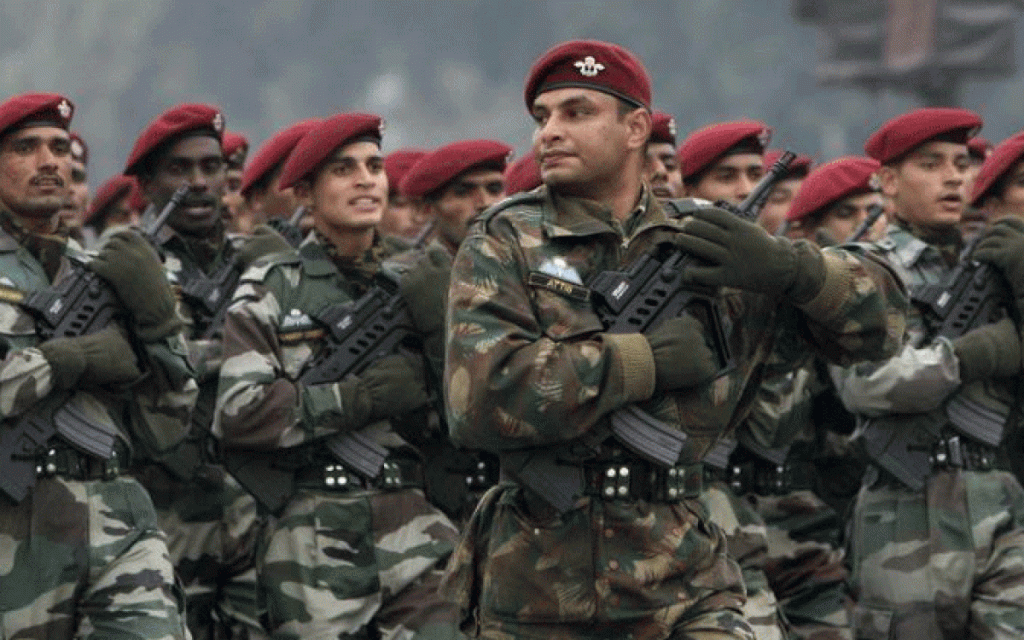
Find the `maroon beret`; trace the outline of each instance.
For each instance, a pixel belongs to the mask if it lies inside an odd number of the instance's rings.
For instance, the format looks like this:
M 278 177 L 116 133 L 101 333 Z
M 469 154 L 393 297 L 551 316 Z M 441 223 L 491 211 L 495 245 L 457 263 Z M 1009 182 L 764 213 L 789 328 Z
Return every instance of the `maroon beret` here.
M 1024 130 L 1001 142 L 991 153 L 982 165 L 974 181 L 970 198 L 971 205 L 976 207 L 981 205 L 981 200 L 1000 178 L 1013 168 L 1024 156 Z
M 846 156 L 827 163 L 810 172 L 794 198 L 786 215 L 786 219 L 791 221 L 800 220 L 846 197 L 860 193 L 878 190 L 877 173 L 881 166 L 879 162 L 873 159 L 859 156 Z
M 146 196 L 137 180 L 135 180 L 132 186 L 131 193 L 128 204 L 130 209 L 141 214 L 146 210 L 149 205 L 148 197 Z
M 421 197 L 436 191 L 461 174 L 479 165 L 492 164 L 500 171 L 504 170 L 513 151 L 511 147 L 501 142 L 490 140 L 466 140 L 443 146 L 425 155 L 410 168 L 400 183 L 400 191 L 407 196 Z
M 25 93 L 9 99 L 0 105 L 0 136 L 19 124 L 50 123 L 63 129 L 68 130 L 74 111 L 73 102 L 58 94 L 46 93 Z
M 677 129 L 674 117 L 666 113 L 659 111 L 652 112 L 652 131 L 650 137 L 650 142 L 661 143 L 669 143 L 674 147 L 676 144 Z
M 866 154 L 884 164 L 896 160 L 922 144 L 940 136 L 949 136 L 962 137 L 964 143 L 981 128 L 983 121 L 976 113 L 965 109 L 955 108 L 921 108 L 896 117 L 888 121 L 869 137 L 864 146 Z
M 342 113 L 323 120 L 312 127 L 297 143 L 285 162 L 281 172 L 280 185 L 282 189 L 291 187 L 317 168 L 337 149 L 347 143 L 359 138 L 372 137 L 380 141 L 384 124 L 380 116 L 363 113 Z
M 243 172 L 240 191 L 244 196 L 269 173 L 284 162 L 303 136 L 322 120 L 316 119 L 309 119 L 298 122 L 275 133 L 259 148 L 247 164 Z
M 230 158 L 240 151 L 244 149 L 247 154 L 248 147 L 248 141 L 245 136 L 235 132 L 229 131 L 224 131 L 222 145 L 224 158 Z
M 390 190 L 396 192 L 400 192 L 399 186 L 403 178 L 408 172 L 414 164 L 429 152 L 424 149 L 404 148 L 393 151 L 385 157 L 384 166 L 388 179 Z
M 533 153 L 528 153 L 514 162 L 505 171 L 506 187 L 506 194 L 510 195 L 535 189 L 542 184 L 542 179 L 539 165 Z
M 71 158 L 75 161 L 80 162 L 84 165 L 88 165 L 88 154 L 89 156 L 88 146 L 78 132 L 70 132 L 71 146 Z
M 993 149 L 991 142 L 987 139 L 981 136 L 974 136 L 967 141 L 968 151 L 972 158 L 984 160 L 989 156 Z
M 123 197 L 131 193 L 136 183 L 135 177 L 121 175 L 115 175 L 108 180 L 99 188 L 91 202 L 83 218 L 83 224 L 87 224 L 101 212 Z
M 807 175 L 814 160 L 810 156 L 803 154 L 797 154 L 796 158 L 790 163 L 787 177 L 798 176 L 798 177 Z M 763 158 L 763 166 L 766 171 L 772 167 L 781 157 L 784 151 L 780 149 L 770 149 L 765 151 Z
M 763 151 L 770 140 L 772 131 L 766 124 L 758 121 L 736 121 L 712 124 L 692 132 L 680 145 L 677 152 L 683 179 L 687 178 L 701 172 L 736 145 L 746 141 L 754 142 Z
M 140 135 L 131 151 L 124 171 L 125 175 L 136 175 L 142 170 L 149 155 L 171 140 L 191 131 L 207 131 L 220 141 L 224 131 L 224 118 L 220 110 L 213 106 L 204 104 L 182 104 L 164 112 L 149 124 Z
M 573 40 L 556 46 L 547 51 L 532 67 L 527 77 L 524 95 L 527 109 L 531 111 L 537 94 L 550 90 L 567 87 L 579 87 L 597 90 L 623 99 L 638 106 L 650 110 L 652 92 L 650 78 L 642 62 L 633 54 L 619 45 L 593 40 Z

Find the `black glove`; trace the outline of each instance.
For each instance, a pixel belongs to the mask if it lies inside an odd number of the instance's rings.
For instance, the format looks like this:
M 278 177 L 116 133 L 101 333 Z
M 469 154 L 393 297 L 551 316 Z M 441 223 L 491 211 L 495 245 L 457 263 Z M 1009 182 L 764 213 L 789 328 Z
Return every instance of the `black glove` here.
M 714 378 L 717 372 L 714 355 L 704 339 L 704 328 L 698 320 L 688 314 L 666 321 L 645 336 L 650 344 L 655 365 L 655 391 L 659 392 L 689 388 Z
M 381 359 L 371 365 L 357 377 L 336 383 L 346 416 L 353 428 L 358 428 L 373 420 L 397 416 L 425 407 L 429 401 L 424 385 L 424 372 L 403 355 L 393 355 Z
M 678 247 L 709 264 L 686 267 L 683 280 L 690 283 L 710 287 L 727 286 L 777 296 L 785 296 L 796 304 L 808 303 L 819 292 L 825 281 L 824 261 L 819 250 L 807 241 L 793 242 L 786 238 L 772 236 L 755 223 L 744 220 L 721 208 L 707 207 L 696 210 L 684 223 L 676 239 Z
M 132 314 L 136 325 L 136 333 L 145 342 L 155 341 L 180 330 L 183 324 L 175 310 L 175 299 L 159 257 L 150 243 L 135 231 L 125 230 L 113 235 L 87 266 L 111 284 L 125 308 Z
M 959 361 L 961 382 L 966 383 L 977 380 L 999 377 L 1007 377 L 1019 374 L 1022 369 L 1022 352 L 1020 335 L 1014 322 L 1008 317 L 998 322 L 976 328 L 953 340 L 953 347 Z
M 39 344 L 38 348 L 51 366 L 54 386 L 59 389 L 70 389 L 80 386 L 87 388 L 106 384 L 129 383 L 140 377 L 141 372 L 136 364 L 136 357 L 130 344 L 116 327 L 108 327 L 93 334 L 71 338 L 55 338 Z
M 1024 296 L 1024 220 L 1014 216 L 1007 216 L 995 222 L 978 243 L 971 257 L 977 260 L 987 262 L 995 266 L 1004 275 L 1010 286 L 1015 298 L 1020 299 Z
M 266 224 L 261 224 L 254 228 L 251 235 L 237 251 L 237 258 L 243 270 L 247 268 L 258 259 L 266 255 L 293 250 L 292 246 L 279 234 Z
M 448 287 L 451 271 L 451 262 L 444 250 L 439 247 L 433 247 L 427 250 L 425 259 L 421 260 L 401 278 L 400 291 L 415 325 L 420 332 L 426 336 L 443 331 L 444 327 Z

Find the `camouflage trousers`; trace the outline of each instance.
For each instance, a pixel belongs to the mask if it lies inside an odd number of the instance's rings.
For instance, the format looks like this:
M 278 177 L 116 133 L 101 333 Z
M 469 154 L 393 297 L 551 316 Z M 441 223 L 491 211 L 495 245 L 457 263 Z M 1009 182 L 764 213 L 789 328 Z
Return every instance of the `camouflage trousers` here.
M 455 608 L 441 599 L 437 591 L 442 567 L 454 548 L 458 533 L 447 517 L 429 503 L 417 488 L 397 491 L 366 491 L 343 493 L 301 489 L 274 524 L 258 565 L 260 594 L 266 604 L 267 626 L 275 638 L 302 639 L 444 639 L 459 638 Z
M 873 639 L 962 638 L 1007 639 L 1024 637 L 1024 491 L 1011 473 L 996 471 L 951 471 L 932 473 L 923 492 L 913 492 L 884 474 L 871 473 L 858 497 L 852 523 L 851 552 L 853 593 L 856 603 L 853 622 L 857 638 Z
M 706 512 L 698 502 L 658 503 L 580 499 L 575 508 L 561 515 L 533 493 L 506 482 L 487 491 L 474 513 L 446 573 L 442 591 L 460 607 L 463 631 L 475 637 L 506 640 L 521 639 L 631 638 L 638 639 L 754 639 L 740 610 L 745 597 L 738 567 L 725 553 L 725 540 L 720 529 L 708 521 Z
M 255 500 L 218 466 L 206 466 L 207 471 L 188 483 L 178 480 L 154 463 L 136 470 L 140 479 L 150 492 L 156 505 L 159 526 L 166 534 L 170 556 L 180 581 L 184 587 L 187 601 L 187 624 L 195 640 L 229 638 L 233 640 L 255 640 L 268 637 L 261 623 L 257 603 L 255 552 L 265 528 L 265 518 L 259 514 Z
M 30 638 L 36 640 L 67 640 L 73 637 L 135 640 L 180 639 L 187 636 L 182 620 L 183 596 L 175 581 L 163 534 L 157 528 L 154 508 L 144 489 L 134 480 L 77 481 L 49 478 L 39 480 L 28 498 L 16 507 L 0 497 L 0 638 Z
M 850 600 L 848 592 L 848 573 L 843 552 L 836 547 L 842 525 L 833 509 L 810 491 L 802 490 L 783 495 L 763 495 L 749 494 L 743 497 L 762 518 L 766 527 L 768 549 L 764 569 L 770 587 L 778 600 L 791 638 L 822 640 L 848 640 L 853 637 L 849 619 Z
M 718 481 L 706 484 L 700 500 L 708 511 L 711 520 L 723 530 L 727 544 L 728 553 L 740 566 L 747 595 L 747 599 L 741 610 L 752 628 L 757 640 L 784 640 L 787 636 L 776 596 L 770 586 L 764 569 L 768 554 L 767 528 L 760 515 L 751 506 L 724 483 Z

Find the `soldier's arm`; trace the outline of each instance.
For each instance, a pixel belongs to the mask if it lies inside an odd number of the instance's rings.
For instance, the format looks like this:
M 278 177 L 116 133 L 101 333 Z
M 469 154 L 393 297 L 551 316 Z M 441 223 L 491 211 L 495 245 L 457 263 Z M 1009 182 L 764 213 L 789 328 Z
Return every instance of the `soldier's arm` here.
M 134 418 L 129 421 L 134 435 L 152 452 L 166 451 L 179 443 L 187 435 L 192 411 L 198 397 L 198 386 L 195 372 L 189 362 L 184 336 L 180 331 L 155 341 L 142 344 L 143 357 L 148 375 L 132 388 L 133 401 L 129 406 Z
M 463 446 L 494 451 L 521 448 L 571 440 L 589 431 L 604 414 L 629 402 L 646 399 L 652 395 L 654 380 L 653 361 L 646 338 L 638 334 L 607 335 L 585 301 L 581 303 L 577 326 L 557 327 L 557 338 L 544 333 L 534 303 L 525 284 L 527 279 L 513 230 L 500 220 L 493 220 L 488 236 L 475 230 L 464 242 L 454 262 L 449 298 L 445 380 L 450 427 L 453 440 Z
M 34 347 L 10 350 L 0 363 L 0 416 L 5 418 L 20 415 L 41 399 L 45 398 L 54 389 L 52 368 L 40 350 Z

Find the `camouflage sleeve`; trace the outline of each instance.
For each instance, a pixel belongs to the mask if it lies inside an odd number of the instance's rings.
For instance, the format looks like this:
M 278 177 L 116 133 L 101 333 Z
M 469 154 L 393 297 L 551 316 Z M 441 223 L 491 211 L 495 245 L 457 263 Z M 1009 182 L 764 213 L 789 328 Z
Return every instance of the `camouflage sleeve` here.
M 832 363 L 847 365 L 860 361 L 884 359 L 896 354 L 903 341 L 909 304 L 907 292 L 900 278 L 878 257 L 855 245 L 842 248 L 829 248 L 822 251 L 827 272 L 824 284 L 815 298 L 799 307 L 806 319 L 807 329 L 806 336 L 819 354 Z
M 875 418 L 888 413 L 921 413 L 937 409 L 948 395 L 960 387 L 959 364 L 949 340 L 941 338 L 930 345 L 920 348 L 907 344 L 898 355 L 882 363 L 865 363 L 848 367 L 830 367 L 830 372 L 841 400 L 851 412 Z
M 791 445 L 796 436 L 807 424 L 810 419 L 814 385 L 813 366 L 806 365 L 784 374 L 778 374 L 762 382 L 750 409 L 750 413 L 739 428 L 739 439 L 752 438 L 760 447 L 773 448 Z
M 10 350 L 0 365 L 0 415 L 4 418 L 16 416 L 21 414 L 52 391 L 53 387 L 51 367 L 40 350 L 34 347 Z
M 192 409 L 195 405 L 199 391 L 195 373 L 188 361 L 184 335 L 177 333 L 158 341 L 142 345 L 148 375 L 132 389 L 131 418 L 130 422 L 133 434 L 149 451 L 157 453 L 165 451 L 178 444 L 188 433 Z
M 567 319 L 542 329 L 537 313 L 551 311 L 536 305 L 527 288 L 519 242 L 510 224 L 495 218 L 488 236 L 475 231 L 463 243 L 454 262 L 449 297 L 445 381 L 451 437 L 460 446 L 497 451 L 568 441 L 588 432 L 604 414 L 629 402 L 646 399 L 653 392 L 653 361 L 647 340 L 638 334 L 612 335 L 601 333 L 602 326 L 588 303 L 561 316 Z M 571 303 L 559 300 L 551 305 Z

